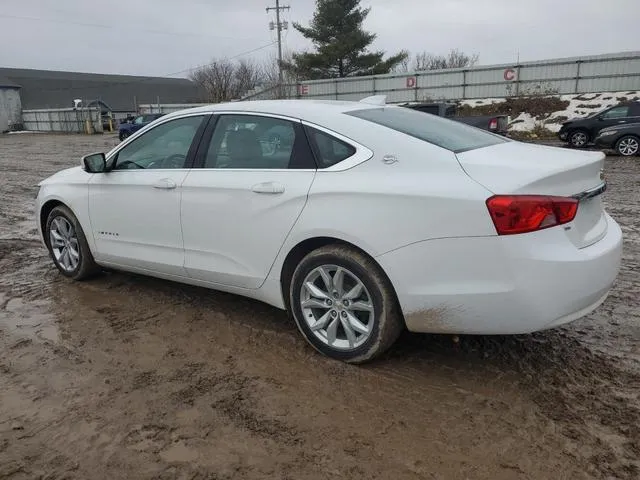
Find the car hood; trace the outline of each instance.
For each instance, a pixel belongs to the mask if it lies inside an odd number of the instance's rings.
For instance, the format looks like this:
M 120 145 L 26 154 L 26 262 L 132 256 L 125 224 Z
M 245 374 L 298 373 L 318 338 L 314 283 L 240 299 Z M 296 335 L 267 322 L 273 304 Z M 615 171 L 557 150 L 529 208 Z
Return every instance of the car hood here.
M 576 124 L 585 123 L 586 120 L 590 120 L 586 117 L 584 118 L 576 118 L 570 119 L 562 123 L 563 126 Z

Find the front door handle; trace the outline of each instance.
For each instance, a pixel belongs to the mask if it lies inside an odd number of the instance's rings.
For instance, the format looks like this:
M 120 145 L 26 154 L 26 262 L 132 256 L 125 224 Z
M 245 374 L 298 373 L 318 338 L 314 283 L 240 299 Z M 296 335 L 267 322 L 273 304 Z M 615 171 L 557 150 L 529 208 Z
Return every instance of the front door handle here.
M 284 185 L 274 182 L 263 182 L 265 183 L 260 183 L 252 186 L 252 191 L 256 193 L 267 194 L 281 194 L 285 192 L 285 188 Z
M 157 181 L 157 182 L 153 184 L 153 188 L 162 189 L 174 189 L 178 186 L 177 185 L 174 181 L 168 178 L 164 178 Z

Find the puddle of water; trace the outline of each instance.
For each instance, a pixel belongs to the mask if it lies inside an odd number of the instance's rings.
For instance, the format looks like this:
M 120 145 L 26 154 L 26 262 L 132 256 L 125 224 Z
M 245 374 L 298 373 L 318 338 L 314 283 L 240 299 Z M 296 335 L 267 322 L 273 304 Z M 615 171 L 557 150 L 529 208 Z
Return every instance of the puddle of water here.
M 23 299 L 18 297 L 7 299 L 5 294 L 0 293 L 0 305 L 5 305 L 0 311 L 0 329 L 17 336 L 26 337 L 37 340 L 55 342 L 59 342 L 59 332 L 54 315 L 48 312 L 50 306 L 48 302 L 42 301 L 25 302 Z

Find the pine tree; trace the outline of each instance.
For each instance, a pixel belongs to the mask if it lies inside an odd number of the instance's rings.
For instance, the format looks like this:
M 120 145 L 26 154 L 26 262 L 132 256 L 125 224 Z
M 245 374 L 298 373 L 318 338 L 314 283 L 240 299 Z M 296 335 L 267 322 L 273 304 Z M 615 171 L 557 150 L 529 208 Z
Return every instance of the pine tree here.
M 309 28 L 294 22 L 294 28 L 313 42 L 316 52 L 312 54 L 308 52 L 293 54 L 291 62 L 283 66 L 302 79 L 313 79 L 368 75 L 389 73 L 395 66 L 407 58 L 408 54 L 405 50 L 384 60 L 384 51 L 369 52 L 368 48 L 377 36 L 375 34 L 364 31 L 362 27 L 363 22 L 369 13 L 371 8 L 360 8 L 360 0 L 316 0 L 316 10 Z

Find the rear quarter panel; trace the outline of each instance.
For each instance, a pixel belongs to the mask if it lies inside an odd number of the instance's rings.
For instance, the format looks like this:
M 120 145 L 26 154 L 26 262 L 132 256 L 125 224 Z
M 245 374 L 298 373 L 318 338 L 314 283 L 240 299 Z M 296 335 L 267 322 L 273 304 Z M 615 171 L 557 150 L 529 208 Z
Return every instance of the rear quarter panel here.
M 348 136 L 372 150 L 374 154 L 371 159 L 346 171 L 318 171 L 310 190 L 307 204 L 285 243 L 271 273 L 270 278 L 278 277 L 286 254 L 297 244 L 310 238 L 326 236 L 341 239 L 357 246 L 374 257 L 413 243 L 438 238 L 497 235 L 484 202 L 491 193 L 466 175 L 452 152 L 374 124 L 367 123 L 365 131 L 347 132 Z M 396 159 L 394 163 L 383 162 L 383 158 L 391 156 Z

